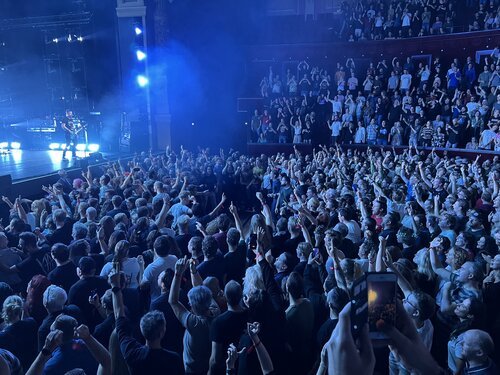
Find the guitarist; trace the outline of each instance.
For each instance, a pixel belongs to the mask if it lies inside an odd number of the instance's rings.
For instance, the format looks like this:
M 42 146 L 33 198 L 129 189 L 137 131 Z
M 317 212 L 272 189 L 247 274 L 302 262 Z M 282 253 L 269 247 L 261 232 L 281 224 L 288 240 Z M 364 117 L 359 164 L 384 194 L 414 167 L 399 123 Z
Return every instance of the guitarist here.
M 65 118 L 62 121 L 62 127 L 65 133 L 66 147 L 63 153 L 63 160 L 67 160 L 66 156 L 66 152 L 71 148 L 72 156 L 75 157 L 76 153 L 76 146 L 78 139 L 78 131 L 74 123 L 73 113 L 69 108 L 66 112 Z

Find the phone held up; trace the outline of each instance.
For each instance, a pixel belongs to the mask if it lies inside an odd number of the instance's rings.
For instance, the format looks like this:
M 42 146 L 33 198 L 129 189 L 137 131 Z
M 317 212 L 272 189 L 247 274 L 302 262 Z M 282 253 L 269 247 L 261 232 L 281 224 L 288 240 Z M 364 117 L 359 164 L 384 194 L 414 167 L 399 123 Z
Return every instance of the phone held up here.
M 365 324 L 368 323 L 369 329 L 369 335 L 374 346 L 383 346 L 389 344 L 389 338 L 380 328 L 383 322 L 391 325 L 395 325 L 396 319 L 396 305 L 397 277 L 394 273 L 388 272 L 369 272 L 356 281 L 353 287 L 353 297 L 351 313 L 351 329 L 354 337 L 356 340 Z

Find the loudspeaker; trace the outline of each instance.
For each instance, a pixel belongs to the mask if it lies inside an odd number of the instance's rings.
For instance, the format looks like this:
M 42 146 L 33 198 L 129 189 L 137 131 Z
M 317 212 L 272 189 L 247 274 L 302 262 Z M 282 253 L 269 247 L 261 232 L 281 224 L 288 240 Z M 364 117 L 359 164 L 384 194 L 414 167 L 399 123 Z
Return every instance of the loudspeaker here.
M 146 121 L 142 122 L 143 121 L 131 121 L 130 126 L 131 133 L 130 136 L 130 152 L 140 152 L 149 150 L 150 147 L 149 142 L 148 126 Z

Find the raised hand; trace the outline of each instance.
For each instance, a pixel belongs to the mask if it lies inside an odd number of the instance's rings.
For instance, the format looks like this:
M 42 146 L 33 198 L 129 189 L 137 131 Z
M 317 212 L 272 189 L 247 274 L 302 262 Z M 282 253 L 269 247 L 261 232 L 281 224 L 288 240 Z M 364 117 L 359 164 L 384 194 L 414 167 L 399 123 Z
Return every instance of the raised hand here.
M 260 331 L 260 324 L 259 322 L 256 322 L 252 323 L 247 323 L 247 330 L 248 334 L 252 340 L 253 341 L 254 341 L 258 338 L 258 334 Z
M 241 355 L 246 349 L 246 347 L 242 348 L 238 353 L 236 346 L 235 348 L 234 344 L 230 344 L 228 348 L 227 353 L 228 356 L 226 360 L 226 365 L 227 369 L 231 370 L 235 368 L 236 362 L 240 354 Z
M 180 275 L 184 274 L 188 266 L 188 259 L 186 255 L 185 257 L 178 260 L 175 265 L 175 274 Z
M 91 335 L 88 327 L 87 326 L 82 324 L 76 328 L 75 329 L 75 335 L 85 341 L 87 341 L 90 337 Z
M 62 344 L 63 338 L 63 332 L 60 330 L 53 330 L 47 335 L 44 346 L 43 348 L 46 349 L 52 353 L 56 348 Z

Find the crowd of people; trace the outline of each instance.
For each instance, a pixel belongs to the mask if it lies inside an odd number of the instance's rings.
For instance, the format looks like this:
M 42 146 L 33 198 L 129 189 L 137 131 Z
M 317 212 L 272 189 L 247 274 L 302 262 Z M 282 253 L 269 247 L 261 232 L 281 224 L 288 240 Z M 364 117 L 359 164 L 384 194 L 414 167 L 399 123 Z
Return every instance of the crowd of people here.
M 375 40 L 417 37 L 430 35 L 449 34 L 456 32 L 461 32 L 485 30 L 491 30 L 500 28 L 500 8 L 497 1 L 477 1 L 467 0 L 462 2 L 447 0 L 416 0 L 404 2 L 388 1 L 370 1 L 362 0 L 355 2 L 345 1 L 341 3 L 340 12 L 343 23 L 338 35 L 342 39 L 350 41 Z
M 252 157 L 233 151 L 212 154 L 207 148 L 196 153 L 184 150 L 156 155 L 143 153 L 127 164 L 119 162 L 91 168 L 73 180 L 63 170 L 54 186 L 41 186 L 39 200 L 1 198 L 10 210 L 9 222 L 0 227 L 0 367 L 2 374 L 272 374 L 406 374 L 411 373 L 498 374 L 500 339 L 500 224 L 500 160 L 467 160 L 420 150 L 410 146 L 402 152 L 365 151 L 322 146 L 310 154 L 302 154 L 295 148 L 293 154 Z M 390 345 L 372 345 L 366 324 L 355 339 L 351 330 L 353 286 L 367 272 L 389 272 L 397 275 L 396 321 L 378 320 L 375 329 L 387 335 Z
M 295 70 L 288 69 L 281 74 L 271 67 L 260 83 L 260 94 L 264 99 L 264 107 L 261 112 L 255 111 L 249 123 L 250 142 L 269 143 L 312 143 L 318 146 L 331 136 L 331 144 L 403 145 L 491 150 L 500 151 L 500 71 L 499 48 L 495 49 L 478 62 L 468 56 L 464 62 L 456 58 L 448 65 L 442 62 L 440 58 L 396 58 L 371 63 L 367 66 L 358 66 L 351 57 L 344 64 L 338 63 L 334 71 L 327 66 L 316 65 L 311 62 L 301 61 Z

